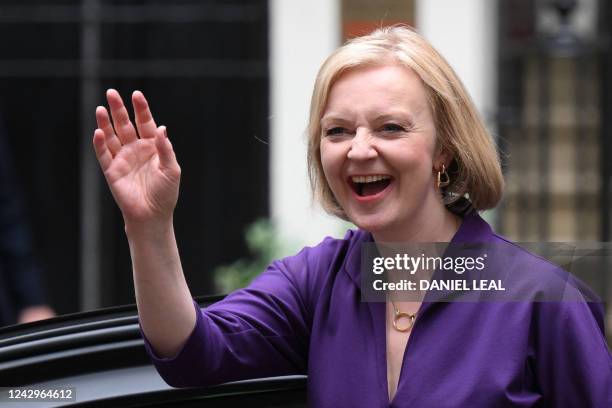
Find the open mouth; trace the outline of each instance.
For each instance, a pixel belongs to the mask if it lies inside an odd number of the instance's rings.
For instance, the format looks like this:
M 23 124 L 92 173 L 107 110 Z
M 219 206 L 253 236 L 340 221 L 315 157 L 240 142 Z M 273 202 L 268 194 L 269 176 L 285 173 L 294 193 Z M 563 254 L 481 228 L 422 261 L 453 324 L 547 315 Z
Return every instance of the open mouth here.
M 392 180 L 391 176 L 385 175 L 375 175 L 371 176 L 353 176 L 349 178 L 349 183 L 357 195 L 361 197 L 375 196 L 386 189 L 388 187 Z

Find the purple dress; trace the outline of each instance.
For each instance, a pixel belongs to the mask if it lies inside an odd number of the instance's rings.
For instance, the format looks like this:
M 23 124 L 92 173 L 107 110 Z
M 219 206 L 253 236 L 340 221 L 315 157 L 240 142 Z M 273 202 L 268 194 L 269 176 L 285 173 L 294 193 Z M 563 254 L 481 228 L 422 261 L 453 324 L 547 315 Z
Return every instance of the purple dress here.
M 612 407 L 612 359 L 603 332 L 603 308 L 601 304 L 582 302 L 423 302 L 405 350 L 396 396 L 389 402 L 386 363 L 386 308 L 383 302 L 362 302 L 360 287 L 361 243 L 372 240 L 371 234 L 361 230 L 351 231 L 342 239 L 327 238 L 317 246 L 305 248 L 296 255 L 272 263 L 249 287 L 233 292 L 221 301 L 201 310 L 197 305 L 197 324 L 179 354 L 171 359 L 158 358 L 145 338 L 146 349 L 159 373 L 168 384 L 176 387 L 210 385 L 242 379 L 293 374 L 308 374 L 308 406 L 317 407 L 583 407 Z M 484 242 L 502 245 L 514 261 L 511 268 L 530 271 L 551 268 L 549 263 L 496 235 L 476 212 L 467 216 L 451 242 Z

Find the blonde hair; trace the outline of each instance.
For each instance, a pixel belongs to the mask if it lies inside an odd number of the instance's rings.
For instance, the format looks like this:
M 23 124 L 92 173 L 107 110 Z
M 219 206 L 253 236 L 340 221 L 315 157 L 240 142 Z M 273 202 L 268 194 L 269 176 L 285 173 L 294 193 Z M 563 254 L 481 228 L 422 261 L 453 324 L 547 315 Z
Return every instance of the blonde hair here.
M 346 215 L 334 196 L 328 184 L 323 171 L 320 152 L 321 130 L 320 120 L 325 109 L 330 90 L 340 76 L 350 70 L 366 67 L 396 64 L 412 69 L 421 79 L 426 89 L 436 126 L 437 150 L 450 153 L 454 159 L 449 166 L 450 184 L 443 190 L 445 204 L 453 211 L 453 204 L 467 194 L 474 210 L 492 209 L 501 199 L 504 183 L 496 148 L 463 84 L 445 59 L 423 37 L 407 26 L 393 26 L 378 29 L 368 35 L 352 39 L 329 56 L 319 70 L 312 95 L 308 128 L 308 167 L 313 195 L 328 213 L 347 219 Z

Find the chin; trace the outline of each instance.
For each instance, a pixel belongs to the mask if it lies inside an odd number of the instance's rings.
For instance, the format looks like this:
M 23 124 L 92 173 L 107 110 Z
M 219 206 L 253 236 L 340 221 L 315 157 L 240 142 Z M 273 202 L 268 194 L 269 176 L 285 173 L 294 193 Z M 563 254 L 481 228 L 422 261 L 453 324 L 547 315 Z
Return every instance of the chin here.
M 370 216 L 362 216 L 350 217 L 352 223 L 362 229 L 371 233 L 377 233 L 386 229 L 389 227 L 389 222 L 382 217 L 374 215 Z

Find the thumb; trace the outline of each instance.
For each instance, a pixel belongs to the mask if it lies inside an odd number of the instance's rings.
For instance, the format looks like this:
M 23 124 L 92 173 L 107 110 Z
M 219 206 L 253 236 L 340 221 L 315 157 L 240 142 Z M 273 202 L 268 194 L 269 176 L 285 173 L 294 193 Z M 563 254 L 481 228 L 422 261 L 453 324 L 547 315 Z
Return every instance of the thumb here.
M 176 158 L 171 144 L 167 136 L 167 130 L 165 126 L 161 126 L 157 128 L 155 138 L 155 142 L 157 149 L 159 157 L 160 163 L 160 168 L 168 168 L 173 167 L 176 162 Z

